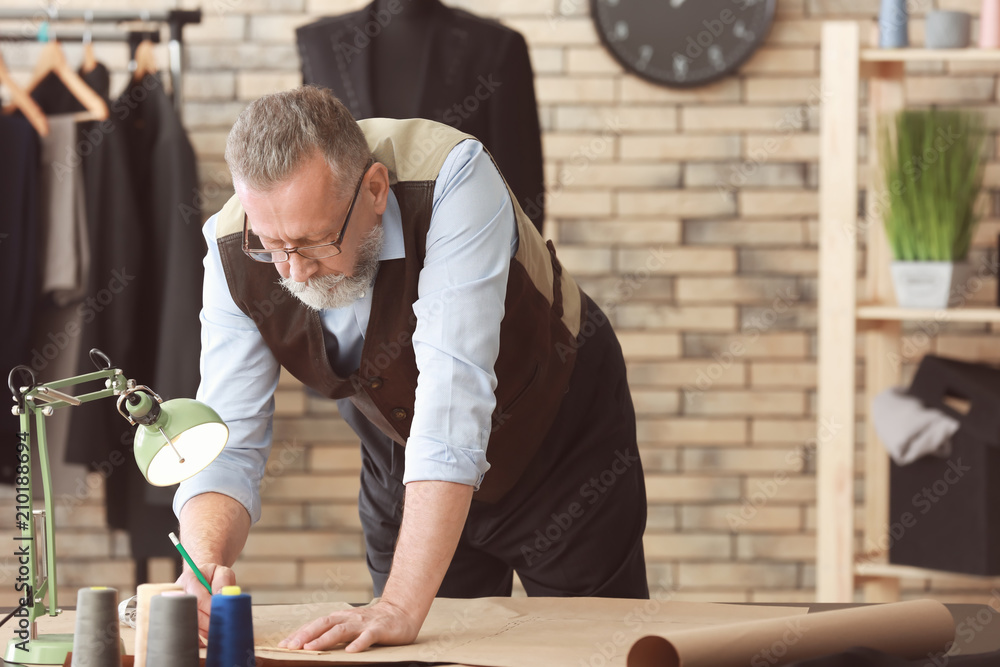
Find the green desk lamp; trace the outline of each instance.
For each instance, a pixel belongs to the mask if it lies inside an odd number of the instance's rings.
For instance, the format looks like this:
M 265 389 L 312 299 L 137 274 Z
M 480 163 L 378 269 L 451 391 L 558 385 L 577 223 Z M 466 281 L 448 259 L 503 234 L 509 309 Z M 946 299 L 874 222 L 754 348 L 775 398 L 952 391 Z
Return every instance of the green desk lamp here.
M 21 531 L 14 539 L 19 568 L 15 583 L 20 605 L 0 623 L 16 620 L 15 638 L 9 641 L 4 658 L 8 663 L 62 665 L 73 644 L 73 634 L 37 635 L 37 618 L 59 615 L 55 552 L 55 534 L 50 471 L 44 418 L 53 414 L 54 410 L 115 396 L 119 413 L 137 428 L 133 446 L 136 462 L 146 480 L 155 486 L 169 486 L 189 478 L 204 468 L 221 453 L 228 438 L 228 429 L 216 412 L 201 402 L 182 398 L 164 401 L 150 388 L 125 378 L 101 350 L 93 349 L 89 354 L 99 371 L 49 383 L 37 384 L 30 368 L 21 365 L 11 371 L 8 382 L 16 404 L 12 410 L 20 419 L 15 488 L 16 527 Z M 44 510 L 33 510 L 31 427 L 34 420 L 38 461 L 43 489 Z M 64 393 L 62 389 L 100 380 L 104 381 L 104 389 L 75 396 Z M 15 386 L 14 378 L 18 373 L 28 384 Z

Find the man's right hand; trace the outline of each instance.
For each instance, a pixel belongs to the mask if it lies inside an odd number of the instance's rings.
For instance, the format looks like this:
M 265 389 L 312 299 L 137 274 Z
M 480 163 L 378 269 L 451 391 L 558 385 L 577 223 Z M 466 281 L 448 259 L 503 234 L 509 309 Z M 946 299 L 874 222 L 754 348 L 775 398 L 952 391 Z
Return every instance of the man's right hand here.
M 184 591 L 197 597 L 199 634 L 200 644 L 205 647 L 208 635 L 211 607 L 211 596 L 196 575 L 186 566 L 184 571 L 176 583 L 183 587 Z M 213 593 L 219 593 L 224 586 L 236 585 L 235 573 L 231 568 L 213 563 L 198 564 L 200 569 L 212 588 Z

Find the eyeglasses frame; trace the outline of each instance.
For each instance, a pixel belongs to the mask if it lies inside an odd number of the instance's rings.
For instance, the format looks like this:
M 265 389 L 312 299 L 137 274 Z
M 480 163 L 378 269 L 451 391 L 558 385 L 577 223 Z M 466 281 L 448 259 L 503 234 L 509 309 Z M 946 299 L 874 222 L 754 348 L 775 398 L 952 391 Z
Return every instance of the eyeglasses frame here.
M 341 245 L 344 239 L 364 178 L 374 163 L 374 159 L 370 158 L 357 183 L 354 194 L 343 224 L 336 240 L 332 242 L 307 246 L 275 249 L 260 248 L 256 249 L 249 248 L 249 235 L 248 216 L 244 211 L 243 238 L 242 251 L 253 261 L 270 264 L 284 263 L 290 261 L 291 254 L 298 253 L 306 259 L 324 259 L 337 256 L 342 252 Z M 333 245 L 337 252 L 326 257 L 320 258 L 311 258 L 301 255 L 301 250 L 309 250 Z M 253 257 L 252 252 L 273 253 L 283 251 L 286 257 L 282 260 L 270 262 Z

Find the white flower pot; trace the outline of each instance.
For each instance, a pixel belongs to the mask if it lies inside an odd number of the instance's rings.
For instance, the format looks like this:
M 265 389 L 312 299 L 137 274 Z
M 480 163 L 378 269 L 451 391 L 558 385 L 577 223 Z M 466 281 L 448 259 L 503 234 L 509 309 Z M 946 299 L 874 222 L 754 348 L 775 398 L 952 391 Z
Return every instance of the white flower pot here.
M 942 309 L 960 301 L 965 297 L 965 285 L 969 272 L 969 265 L 965 263 L 918 261 L 894 261 L 891 265 L 891 273 L 899 306 L 909 308 Z

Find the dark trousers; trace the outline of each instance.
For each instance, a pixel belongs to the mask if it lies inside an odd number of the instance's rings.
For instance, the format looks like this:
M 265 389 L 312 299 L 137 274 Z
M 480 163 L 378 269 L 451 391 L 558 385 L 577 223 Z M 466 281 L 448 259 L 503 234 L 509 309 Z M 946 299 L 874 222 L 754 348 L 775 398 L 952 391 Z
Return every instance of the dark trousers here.
M 499 503 L 489 504 L 474 500 L 458 546 L 437 596 L 462 598 L 511 595 L 512 573 L 516 571 L 527 593 L 533 596 L 581 596 L 649 598 L 642 541 L 647 511 L 643 472 L 637 446 L 635 418 L 621 348 L 610 325 L 591 300 L 589 325 L 581 331 L 576 366 L 553 427 L 521 480 Z M 345 399 L 337 402 L 342 415 L 362 439 L 362 464 L 359 509 L 366 543 L 367 561 L 376 596 L 380 596 L 387 580 L 402 516 L 404 448 L 382 434 Z

